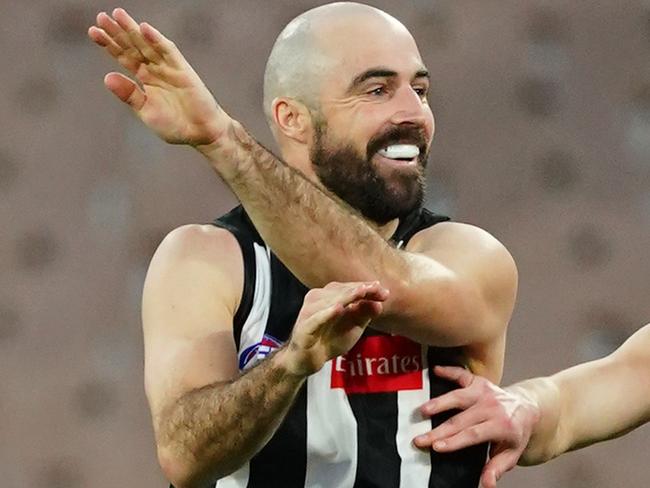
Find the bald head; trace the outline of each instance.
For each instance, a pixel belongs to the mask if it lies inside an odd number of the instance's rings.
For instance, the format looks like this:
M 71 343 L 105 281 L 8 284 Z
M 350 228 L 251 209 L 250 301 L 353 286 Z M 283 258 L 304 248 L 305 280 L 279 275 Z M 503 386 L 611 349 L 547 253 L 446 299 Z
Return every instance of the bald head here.
M 354 36 L 360 36 L 364 27 L 379 29 L 386 28 L 409 32 L 397 19 L 376 8 L 353 2 L 338 2 L 318 7 L 301 14 L 290 22 L 278 36 L 267 62 L 264 79 L 264 111 L 270 126 L 274 127 L 273 102 L 276 98 L 284 97 L 296 100 L 307 106 L 312 113 L 319 109 L 318 97 L 322 81 L 337 64 Z M 366 42 L 375 42 L 375 39 L 367 39 Z
M 264 88 L 264 109 L 284 161 L 346 202 L 368 219 L 381 225 L 408 214 L 421 203 L 424 185 L 424 170 L 434 131 L 433 114 L 428 104 L 429 77 L 413 37 L 399 21 L 379 9 L 357 3 L 338 2 L 307 11 L 290 22 L 278 37 L 267 63 Z

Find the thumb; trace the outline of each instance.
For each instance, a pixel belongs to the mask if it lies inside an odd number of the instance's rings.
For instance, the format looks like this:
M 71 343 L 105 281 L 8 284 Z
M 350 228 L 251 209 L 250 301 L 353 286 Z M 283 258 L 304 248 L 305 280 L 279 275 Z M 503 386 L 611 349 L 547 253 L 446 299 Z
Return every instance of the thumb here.
M 104 83 L 106 87 L 122 101 L 130 106 L 134 110 L 137 112 L 143 107 L 146 99 L 146 95 L 134 81 L 119 73 L 112 72 L 106 75 L 104 79 Z
M 480 484 L 480 488 L 496 488 L 496 483 L 497 481 L 496 476 L 493 470 L 488 470 L 484 468 L 483 473 L 481 477 Z
M 502 452 L 490 459 L 483 469 L 483 472 L 481 478 L 481 487 L 486 488 L 496 488 L 497 482 L 502 476 L 506 472 L 512 469 L 516 464 L 518 457 L 516 452 L 511 450 Z

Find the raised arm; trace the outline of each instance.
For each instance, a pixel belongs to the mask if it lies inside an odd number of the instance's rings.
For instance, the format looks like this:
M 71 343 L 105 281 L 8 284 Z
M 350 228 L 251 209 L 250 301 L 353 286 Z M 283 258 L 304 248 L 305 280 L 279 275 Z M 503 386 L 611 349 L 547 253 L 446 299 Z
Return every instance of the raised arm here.
M 423 412 L 430 415 L 452 409 L 461 409 L 459 413 L 432 431 L 414 440 L 421 447 L 432 447 L 440 452 L 453 451 L 471 445 L 491 441 L 491 459 L 484 469 L 482 483 L 487 488 L 493 488 L 501 475 L 517 464 L 526 465 L 540 464 L 567 452 L 622 435 L 650 420 L 650 325 L 646 325 L 632 336 L 617 350 L 605 358 L 575 366 L 549 377 L 542 377 L 524 381 L 502 389 L 486 380 L 459 368 L 436 368 L 436 372 L 441 376 L 459 383 L 462 388 L 432 400 L 422 407 Z
M 460 346 L 491 342 L 503 334 L 514 305 L 517 282 L 516 268 L 510 255 L 496 239 L 478 228 L 459 224 L 441 224 L 421 232 L 405 250 L 396 249 L 381 236 L 348 205 L 315 185 L 262 147 L 242 129 L 234 129 L 234 156 L 217 145 L 200 149 L 241 201 L 261 235 L 287 267 L 304 283 L 311 287 L 320 286 L 330 281 L 379 280 L 391 290 L 391 297 L 386 304 L 384 316 L 373 327 L 406 335 L 421 343 L 443 346 Z M 452 240 L 457 246 L 447 246 Z
M 333 284 L 322 290 L 311 290 L 306 299 L 288 345 L 244 374 L 239 374 L 231 322 L 241 295 L 243 268 L 241 253 L 234 237 L 226 231 L 209 226 L 186 226 L 171 233 L 163 242 L 154 256 L 146 280 L 143 299 L 143 321 L 145 345 L 145 381 L 156 437 L 160 464 L 165 474 L 177 488 L 193 488 L 231 473 L 263 447 L 276 430 L 308 375 L 318 370 L 329 359 L 347 351 L 356 341 L 369 321 L 379 313 L 386 291 L 376 283 Z
M 88 34 L 135 77 L 143 86 L 117 73 L 111 73 L 104 79 L 109 89 L 133 108 L 138 117 L 167 142 L 188 144 L 198 149 L 239 198 L 264 239 L 294 274 L 309 287 L 321 287 L 332 281 L 379 281 L 392 291 L 386 306 L 385 318 L 373 325 L 405 335 L 423 343 L 445 346 L 462 346 L 501 341 L 513 306 L 516 287 L 516 270 L 510 255 L 494 238 L 476 228 L 445 226 L 448 236 L 443 238 L 441 229 L 432 230 L 417 249 L 413 245 L 404 251 L 395 249 L 347 205 L 315 185 L 257 143 L 240 125 L 223 111 L 173 43 L 148 24 L 137 24 L 124 10 L 116 9 L 111 17 L 102 13 Z M 461 246 L 451 253 L 434 244 L 445 239 L 459 240 L 463 237 Z
M 239 126 L 233 130 L 232 142 L 221 142 L 200 149 L 242 203 L 261 235 L 287 267 L 308 287 L 317 287 L 331 281 L 358 281 L 379 280 L 391 290 L 391 297 L 386 304 L 384 316 L 372 326 L 405 335 L 421 343 L 443 346 L 464 346 L 495 341 L 503 334 L 514 305 L 517 283 L 516 267 L 509 253 L 496 239 L 478 228 L 459 224 L 440 224 L 423 232 L 404 250 L 395 249 L 348 205 L 315 185 L 262 147 Z

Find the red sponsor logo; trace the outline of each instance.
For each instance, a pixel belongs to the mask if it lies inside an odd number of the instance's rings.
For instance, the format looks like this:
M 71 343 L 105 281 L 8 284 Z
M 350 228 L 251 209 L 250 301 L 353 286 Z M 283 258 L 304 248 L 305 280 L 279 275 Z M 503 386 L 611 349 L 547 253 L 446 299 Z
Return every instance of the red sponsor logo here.
M 334 359 L 332 365 L 331 388 L 342 388 L 348 393 L 364 393 L 393 392 L 401 390 L 414 390 L 423 388 L 422 375 L 423 365 L 421 347 L 418 343 L 401 336 L 378 336 L 363 337 L 347 354 Z

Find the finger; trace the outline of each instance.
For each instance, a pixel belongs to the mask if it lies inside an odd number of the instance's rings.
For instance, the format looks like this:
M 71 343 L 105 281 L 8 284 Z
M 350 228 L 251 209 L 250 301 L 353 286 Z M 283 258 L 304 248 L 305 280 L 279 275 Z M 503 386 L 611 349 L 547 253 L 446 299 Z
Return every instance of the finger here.
M 459 384 L 464 388 L 470 386 L 474 380 L 474 375 L 468 370 L 464 368 L 452 366 L 436 366 L 434 369 L 434 373 L 438 376 L 445 379 L 455 382 Z
M 305 331 L 313 331 L 318 329 L 324 323 L 332 321 L 341 316 L 344 312 L 344 308 L 340 303 L 336 303 L 314 313 L 302 324 Z
M 383 309 L 383 306 L 381 302 L 368 300 L 359 300 L 347 305 L 341 318 L 343 322 L 348 322 L 351 324 L 359 324 L 373 319 L 380 315 Z
M 415 438 L 414 441 L 419 447 L 424 447 L 426 444 L 433 445 L 437 451 L 435 443 L 438 443 L 438 447 L 442 446 L 441 442 L 445 442 L 462 432 L 471 429 L 475 426 L 483 423 L 487 419 L 484 413 L 477 409 L 469 409 L 455 415 L 427 433 Z
M 345 306 L 346 306 L 358 300 L 365 298 L 366 294 L 371 293 L 374 285 L 373 283 L 353 282 L 354 283 L 349 283 L 337 290 L 333 287 L 332 291 L 333 293 L 331 299 L 335 300 Z
M 330 305 L 335 302 L 341 303 L 341 305 L 346 306 L 356 301 L 365 299 L 373 301 L 382 301 L 386 299 L 388 292 L 375 282 L 355 282 L 339 283 L 334 282 L 326 284 L 325 288 L 311 290 L 309 301 L 311 309 L 317 310 Z
M 310 290 L 305 297 L 305 304 L 308 300 L 311 309 L 315 310 L 319 310 L 329 306 L 334 303 L 341 302 L 344 307 L 354 301 L 354 294 L 357 288 L 361 286 L 361 283 L 339 283 L 333 282 L 328 284 L 323 288 L 315 288 Z
M 174 43 L 159 32 L 156 28 L 145 22 L 140 24 L 140 31 L 144 39 L 149 45 L 154 50 L 174 67 L 180 66 L 184 60 L 182 55 Z
M 104 30 L 95 26 L 91 26 L 88 30 L 88 35 L 95 43 L 104 48 L 105 48 L 110 55 L 115 58 L 121 54 L 123 50 Z
M 345 294 L 349 291 L 354 298 L 351 300 L 358 300 L 363 299 L 375 301 L 385 301 L 388 297 L 389 291 L 385 288 L 377 281 L 370 282 L 358 282 L 348 283 L 341 291 Z
M 467 447 L 476 445 L 491 441 L 496 442 L 501 441 L 503 437 L 502 433 L 498 428 L 496 422 L 489 422 L 475 423 L 467 426 L 455 434 L 445 437 L 434 435 L 434 441 L 431 447 L 438 452 L 447 452 L 456 451 Z
M 336 281 L 332 281 L 325 285 L 324 289 L 326 289 L 326 290 L 340 287 L 343 284 L 341 283 Z
M 365 299 L 361 299 L 351 303 L 345 308 L 345 314 L 352 313 L 358 313 L 373 314 L 381 311 L 382 305 L 381 301 L 377 301 Z
M 132 47 L 128 35 L 120 25 L 105 12 L 100 12 L 97 16 L 96 20 L 97 26 L 103 29 L 123 50 L 127 50 Z
M 140 65 L 146 61 L 144 55 L 134 46 L 127 33 L 109 16 L 104 12 L 100 12 L 97 16 L 97 25 L 111 40 L 111 47 L 107 50 L 111 56 L 117 60 L 121 65 L 133 74 L 137 74 L 139 70 Z M 89 35 L 96 43 L 98 35 L 94 32 L 95 28 L 89 29 Z
M 138 113 L 146 101 L 146 95 L 134 81 L 119 73 L 108 73 L 104 79 L 105 86 L 122 101 L 130 106 L 134 110 Z
M 420 407 L 421 413 L 428 416 L 432 416 L 442 412 L 458 409 L 463 410 L 469 408 L 479 400 L 478 392 L 472 390 L 462 389 L 456 389 L 428 401 Z
M 381 285 L 379 281 L 376 281 L 366 285 L 364 292 L 365 291 L 363 298 L 368 300 L 379 301 L 384 301 L 388 299 L 389 295 L 389 290 Z
M 488 470 L 484 469 L 480 479 L 480 488 L 497 488 L 497 479 L 495 474 L 493 470 Z
M 487 488 L 496 488 L 497 481 L 507 472 L 515 467 L 520 455 L 519 451 L 507 450 L 490 459 L 484 468 L 481 478 L 481 484 Z
M 119 25 L 128 35 L 131 42 L 142 55 L 147 62 L 158 62 L 161 60 L 161 56 L 146 42 L 140 30 L 139 24 L 122 8 L 116 8 L 113 12 L 113 16 L 115 20 Z

